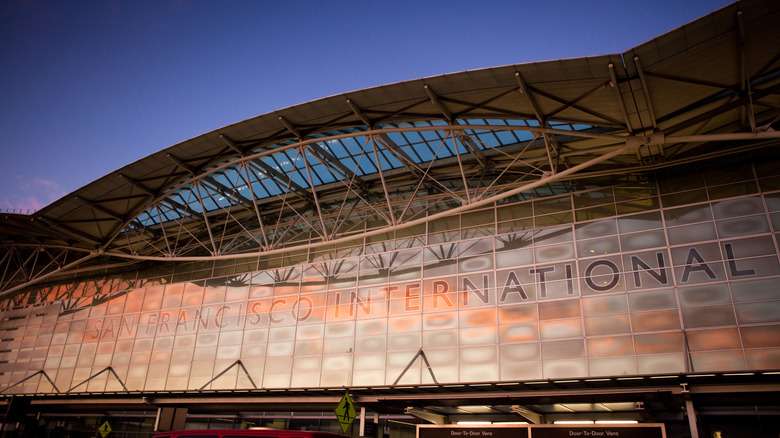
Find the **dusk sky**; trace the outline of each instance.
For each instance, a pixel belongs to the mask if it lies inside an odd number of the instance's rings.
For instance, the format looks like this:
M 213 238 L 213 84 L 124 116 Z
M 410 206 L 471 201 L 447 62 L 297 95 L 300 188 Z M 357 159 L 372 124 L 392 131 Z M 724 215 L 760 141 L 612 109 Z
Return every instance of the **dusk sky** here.
M 620 53 L 731 3 L 725 0 L 474 1 L 274 1 L 126 0 L 72 1 L 0 0 L 0 211 L 32 212 L 111 172 L 162 149 L 232 123 L 322 97 L 380 85 L 465 70 L 556 59 Z

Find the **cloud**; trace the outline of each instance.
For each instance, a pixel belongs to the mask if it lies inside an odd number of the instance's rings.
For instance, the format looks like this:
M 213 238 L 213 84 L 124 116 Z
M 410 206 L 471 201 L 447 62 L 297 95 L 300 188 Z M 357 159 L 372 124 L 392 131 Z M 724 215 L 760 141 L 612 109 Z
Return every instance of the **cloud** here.
M 30 214 L 41 209 L 56 200 L 64 196 L 67 192 L 55 181 L 38 178 L 17 178 L 11 186 L 3 190 L 0 196 L 0 210 L 16 213 Z

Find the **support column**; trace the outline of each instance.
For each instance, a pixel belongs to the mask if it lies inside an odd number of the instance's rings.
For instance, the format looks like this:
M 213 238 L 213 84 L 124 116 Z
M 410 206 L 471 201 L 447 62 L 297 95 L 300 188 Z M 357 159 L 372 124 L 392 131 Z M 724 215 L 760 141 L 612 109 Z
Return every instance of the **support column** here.
M 360 410 L 360 419 L 359 436 L 364 437 L 365 435 L 365 428 L 366 412 L 365 407 L 361 407 Z
M 695 410 L 691 399 L 687 397 L 686 402 L 686 408 L 691 435 L 692 438 L 699 438 L 699 435 L 697 423 L 697 415 Z
M 166 407 L 159 407 L 157 413 L 155 424 L 154 431 L 165 432 L 175 430 L 180 430 L 184 429 L 188 410 L 187 408 Z
M 359 436 L 373 438 L 377 438 L 377 434 L 379 426 L 380 420 L 380 414 L 377 412 L 373 414 L 373 419 L 370 415 L 366 413 L 365 407 L 361 407 L 360 412 Z

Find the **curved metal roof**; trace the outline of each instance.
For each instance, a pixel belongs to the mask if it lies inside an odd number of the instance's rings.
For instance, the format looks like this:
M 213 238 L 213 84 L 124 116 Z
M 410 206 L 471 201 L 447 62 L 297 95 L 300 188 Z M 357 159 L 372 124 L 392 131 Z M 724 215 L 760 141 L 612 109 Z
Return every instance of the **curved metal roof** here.
M 5 274 L 0 280 L 0 291 L 10 292 L 68 270 L 88 260 L 106 264 L 124 260 L 206 260 L 268 255 L 293 249 L 307 249 L 393 231 L 484 206 L 552 182 L 598 174 L 634 172 L 779 144 L 780 134 L 775 131 L 780 115 L 780 4 L 765 0 L 751 0 L 733 4 L 621 54 L 505 66 L 412 80 L 332 96 L 252 118 L 185 141 L 130 164 L 58 200 L 31 216 L 6 214 L 0 232 Z

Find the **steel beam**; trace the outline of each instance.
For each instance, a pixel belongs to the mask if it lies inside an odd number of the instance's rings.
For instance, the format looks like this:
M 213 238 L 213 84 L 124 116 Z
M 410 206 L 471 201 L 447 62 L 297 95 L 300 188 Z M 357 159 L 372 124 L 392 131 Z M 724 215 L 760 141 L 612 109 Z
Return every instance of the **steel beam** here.
M 408 407 L 405 411 L 406 414 L 411 415 L 417 418 L 428 422 L 433 424 L 440 425 L 444 425 L 449 423 L 448 417 L 443 415 L 438 414 L 412 407 Z
M 633 129 L 629 118 L 619 85 L 615 70 L 615 67 L 613 63 L 609 63 L 608 66 L 609 73 L 615 93 L 617 102 L 619 106 L 621 112 L 624 118 L 626 128 L 629 133 L 633 133 Z
M 611 159 L 622 154 L 635 152 L 637 147 L 636 142 L 628 142 L 623 146 L 615 149 L 600 156 L 596 157 L 552 175 L 545 175 L 536 180 L 507 191 L 491 196 L 473 200 L 458 207 L 413 220 L 390 225 L 385 227 L 339 238 L 328 241 L 315 242 L 296 246 L 294 249 L 299 250 L 310 249 L 372 236 L 418 225 L 487 205 L 491 204 L 497 201 L 565 178 L 594 165 Z M 269 255 L 289 251 L 293 248 L 282 248 L 269 251 L 255 253 L 225 254 L 218 256 L 224 259 L 243 258 L 262 255 Z M 119 253 L 107 253 L 107 255 L 128 259 L 158 261 L 169 261 L 172 259 L 165 257 L 133 255 Z M 196 257 L 178 257 L 177 260 L 197 261 L 214 260 L 218 258 L 217 256 Z
M 425 84 L 424 88 L 428 95 L 431 101 L 441 112 L 445 117 L 448 123 L 452 124 L 454 120 L 453 114 L 451 112 L 441 101 L 437 94 L 431 89 L 429 85 Z

